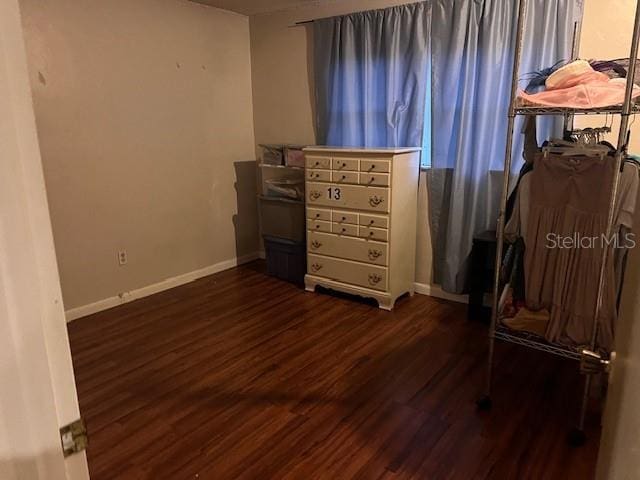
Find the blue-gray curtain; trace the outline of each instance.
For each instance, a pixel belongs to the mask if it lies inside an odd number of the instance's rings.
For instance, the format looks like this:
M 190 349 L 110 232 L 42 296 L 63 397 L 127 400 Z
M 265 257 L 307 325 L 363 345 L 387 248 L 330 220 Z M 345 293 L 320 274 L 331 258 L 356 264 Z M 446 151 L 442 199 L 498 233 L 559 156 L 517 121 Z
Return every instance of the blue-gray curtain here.
M 514 51 L 518 2 L 510 0 L 432 0 L 432 169 L 428 172 L 431 232 L 434 254 L 434 283 L 440 284 L 446 291 L 459 293 L 465 290 L 467 265 L 474 235 L 486 230 L 495 229 L 499 204 L 506 137 L 507 116 Z M 582 15 L 582 0 L 528 0 L 520 75 L 550 66 L 561 60 L 570 58 L 575 21 Z M 547 118 L 538 120 L 539 139 L 561 134 L 562 119 Z M 521 168 L 522 139 L 520 133 L 522 122 L 516 122 L 512 175 Z
M 322 145 L 372 147 L 422 146 L 429 54 L 429 27 L 430 3 L 418 3 L 324 19 L 314 21 L 314 57 L 317 142 Z

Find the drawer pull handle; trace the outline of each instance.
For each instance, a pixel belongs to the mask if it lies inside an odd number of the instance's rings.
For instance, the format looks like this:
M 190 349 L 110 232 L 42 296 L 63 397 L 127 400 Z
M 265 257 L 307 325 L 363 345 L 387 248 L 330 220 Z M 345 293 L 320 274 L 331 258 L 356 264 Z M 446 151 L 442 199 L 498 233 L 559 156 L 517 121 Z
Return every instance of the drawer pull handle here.
M 313 190 L 310 193 L 310 197 L 312 200 L 316 200 L 320 198 L 322 195 L 323 194 L 319 191 Z
M 345 180 L 346 179 L 346 175 L 342 175 L 342 178 L 340 179 Z
M 375 177 L 371 177 L 371 178 L 368 183 L 373 183 L 375 181 Z
M 368 170 L 369 171 L 374 170 L 375 168 L 375 164 L 371 164 Z
M 379 250 L 373 249 L 369 249 L 368 252 L 368 256 L 370 260 L 377 260 L 382 254 L 383 253 Z
M 320 165 L 320 162 L 318 161 L 316 161 L 315 164 L 316 167 Z
M 320 218 L 320 213 L 316 213 L 315 216 L 315 218 Z
M 322 265 L 318 263 L 313 263 L 311 266 L 312 271 L 315 272 L 319 271 L 322 267 Z
M 344 221 L 342 222 L 346 221 L 346 217 L 343 216 L 341 221 Z
M 369 203 L 372 207 L 376 207 L 380 205 L 380 204 L 384 202 L 384 198 L 376 195 L 369 197 Z
M 347 165 L 344 161 L 342 164 L 342 168 L 346 167 Z
M 319 173 L 315 173 L 315 178 L 320 178 L 320 174 Z
M 374 220 L 370 220 L 369 225 L 372 225 L 370 226 L 374 225 L 375 221 Z
M 316 224 L 315 227 L 317 229 L 321 228 L 320 227 L 320 224 Z
M 316 240 L 314 240 L 311 242 L 311 246 L 313 249 L 317 249 L 321 247 L 322 245 L 322 243 Z
M 343 234 L 346 230 L 347 229 L 343 227 L 341 230 L 341 231 Z
M 369 231 L 369 236 L 373 236 L 374 234 L 374 232 L 373 231 Z
M 377 285 L 382 279 L 382 277 L 380 275 L 372 273 L 371 272 L 368 276 L 368 278 L 369 284 L 373 285 Z

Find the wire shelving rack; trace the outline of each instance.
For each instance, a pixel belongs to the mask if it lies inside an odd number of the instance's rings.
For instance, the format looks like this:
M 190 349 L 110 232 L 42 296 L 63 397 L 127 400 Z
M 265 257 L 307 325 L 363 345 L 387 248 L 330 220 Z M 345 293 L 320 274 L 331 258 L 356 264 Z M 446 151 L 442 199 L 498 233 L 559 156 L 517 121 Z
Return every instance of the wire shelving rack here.
M 569 439 L 573 445 L 582 445 L 585 440 L 584 426 L 593 373 L 599 369 L 585 367 L 589 360 L 598 362 L 604 366 L 609 361 L 595 353 L 598 329 L 598 315 L 602 307 L 607 257 L 610 253 L 611 248 L 603 248 L 598 281 L 597 299 L 588 348 L 577 348 L 550 342 L 539 336 L 512 330 L 499 324 L 500 280 L 504 239 L 505 215 L 509 190 L 515 118 L 519 115 L 563 115 L 565 119 L 565 127 L 572 123 L 573 115 L 620 115 L 620 125 L 615 156 L 616 167 L 610 193 L 606 232 L 608 238 L 612 232 L 614 220 L 614 209 L 620 176 L 620 168 L 624 159 L 630 116 L 640 112 L 640 107 L 632 103 L 632 97 L 640 35 L 640 0 L 637 3 L 630 52 L 624 103 L 620 105 L 602 108 L 577 109 L 525 106 L 518 104 L 517 96 L 525 17 L 528 0 L 518 0 L 518 15 L 508 119 L 507 137 L 502 190 L 497 226 L 497 238 L 496 261 L 494 273 L 492 315 L 489 331 L 489 342 L 486 383 L 483 397 L 478 400 L 478 408 L 483 409 L 491 409 L 491 391 L 493 372 L 495 341 L 498 340 L 549 353 L 580 362 L 585 379 L 577 426 L 572 430 Z M 577 57 L 578 27 L 574 33 L 573 57 Z

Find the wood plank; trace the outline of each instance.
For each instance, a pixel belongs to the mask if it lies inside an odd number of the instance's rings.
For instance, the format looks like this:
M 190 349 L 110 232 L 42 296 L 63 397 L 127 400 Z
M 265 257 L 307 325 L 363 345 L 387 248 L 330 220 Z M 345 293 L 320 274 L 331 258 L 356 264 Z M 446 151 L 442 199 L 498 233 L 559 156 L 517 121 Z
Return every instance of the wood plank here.
M 493 412 L 477 413 L 474 402 L 480 391 L 485 370 L 486 328 L 466 321 L 463 305 L 418 295 L 400 300 L 393 312 L 384 312 L 369 304 L 341 296 L 312 294 L 265 275 L 263 262 L 255 262 L 72 322 L 69 328 L 80 402 L 90 435 L 89 462 L 92 479 L 279 479 L 452 479 L 593 478 L 599 440 L 598 418 L 591 415 L 588 427 L 589 442 L 582 448 L 571 449 L 564 439 L 575 417 L 580 383 L 575 364 L 512 346 L 498 344 Z

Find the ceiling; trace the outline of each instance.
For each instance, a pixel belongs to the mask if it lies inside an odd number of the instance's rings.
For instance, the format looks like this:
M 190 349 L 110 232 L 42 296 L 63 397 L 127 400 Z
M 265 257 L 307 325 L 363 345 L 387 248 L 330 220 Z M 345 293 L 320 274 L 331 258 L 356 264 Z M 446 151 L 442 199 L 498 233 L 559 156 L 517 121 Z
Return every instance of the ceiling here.
M 300 6 L 319 3 L 319 0 L 191 0 L 197 3 L 205 4 L 246 15 L 254 15 L 292 8 Z

